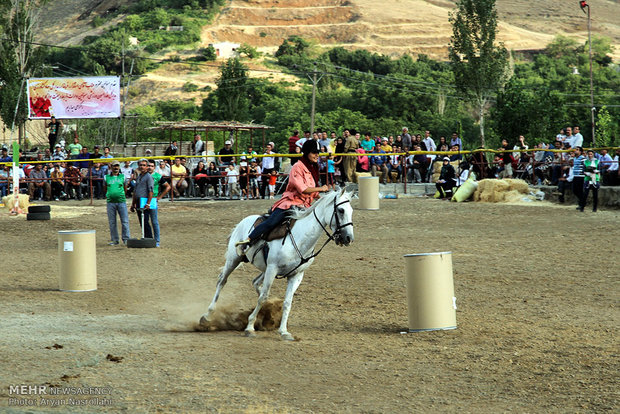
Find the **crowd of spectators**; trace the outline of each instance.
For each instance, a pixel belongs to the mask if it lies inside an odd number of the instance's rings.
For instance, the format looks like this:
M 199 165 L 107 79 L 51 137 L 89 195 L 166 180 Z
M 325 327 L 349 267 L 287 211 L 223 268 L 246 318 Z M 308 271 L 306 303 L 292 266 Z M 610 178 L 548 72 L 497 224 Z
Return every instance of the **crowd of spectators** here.
M 462 154 L 463 141 L 455 131 L 449 138 L 442 136 L 436 141 L 428 130 L 414 135 L 405 127 L 399 135 L 380 136 L 346 129 L 341 136 L 329 131 L 305 132 L 302 137 L 297 130 L 288 140 L 288 153 L 299 153 L 304 142 L 314 139 L 324 155 L 319 158 L 320 186 L 355 182 L 359 173 L 368 173 L 379 178 L 381 183 L 406 181 L 410 183 L 439 182 L 445 191 L 464 182 L 472 171 L 479 178 L 521 178 L 539 185 L 544 184 L 558 186 L 562 201 L 565 189 L 573 186 L 576 151 L 584 142 L 578 127 L 564 127 L 551 145 L 539 142 L 531 148 L 523 135 L 517 136 L 514 146 L 504 139 L 493 160 L 489 162 L 484 153 Z M 176 141 L 172 142 L 163 153 L 165 159 L 157 160 L 155 170 L 171 185 L 171 197 L 223 197 L 245 199 L 272 198 L 286 185 L 286 175 L 282 169 L 282 160 L 274 155 L 275 144 L 270 142 L 258 153 L 250 146 L 235 156 L 232 139 L 226 140 L 215 158 L 209 158 L 206 153 L 206 146 L 200 134 L 196 134 L 191 147 L 193 157 L 187 158 L 181 155 Z M 103 182 L 110 168 L 105 159 L 113 158 L 109 147 L 94 146 L 91 153 L 88 147 L 81 144 L 76 136 L 70 144 L 63 147 L 60 142 L 37 153 L 34 159 L 45 163 L 21 163 L 18 171 L 21 190 L 30 194 L 31 199 L 53 200 L 80 199 L 86 197 L 105 199 Z M 610 155 L 605 149 L 593 154 L 600 164 L 601 185 L 620 185 L 618 162 L 620 150 Z M 135 185 L 137 167 L 126 160 L 121 168 L 130 197 Z M 0 195 L 6 195 L 10 190 L 12 174 L 10 165 L 0 167 Z M 402 154 L 410 151 L 451 151 L 453 154 Z M 0 152 L 0 163 L 12 161 L 5 146 Z M 146 156 L 157 157 L 150 150 L 146 150 Z M 291 156 L 290 163 L 294 164 L 299 159 Z M 555 152 L 554 149 L 563 149 L 569 152 Z M 340 156 L 348 152 L 354 156 Z

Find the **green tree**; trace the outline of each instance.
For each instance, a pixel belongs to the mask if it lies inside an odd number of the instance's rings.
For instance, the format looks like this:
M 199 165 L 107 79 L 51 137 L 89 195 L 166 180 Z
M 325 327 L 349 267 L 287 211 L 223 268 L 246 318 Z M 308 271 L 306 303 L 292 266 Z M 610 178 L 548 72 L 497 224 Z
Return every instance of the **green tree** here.
M 449 20 L 453 28 L 449 53 L 456 84 L 459 90 L 463 94 L 474 104 L 479 125 L 481 145 L 485 147 L 485 132 L 484 127 L 485 117 L 490 101 L 505 81 L 508 58 L 508 53 L 503 44 L 496 45 L 495 41 L 497 30 L 497 13 L 495 7 L 495 0 L 458 0 L 456 12 L 450 13 Z
M 44 0 L 0 0 L 0 25 L 2 37 L 0 41 L 0 115 L 7 126 L 12 124 L 14 119 L 20 130 L 20 141 L 23 134 L 23 125 L 27 118 L 27 105 L 24 79 L 33 75 L 33 69 L 37 67 L 37 58 L 32 44 L 40 10 Z M 19 110 L 16 115 L 15 110 L 20 95 L 21 97 L 19 105 Z
M 244 121 L 248 113 L 249 101 L 246 88 L 248 79 L 246 66 L 242 64 L 238 57 L 227 59 L 220 69 L 220 75 L 216 82 L 217 87 L 215 94 L 218 104 L 218 114 L 222 120 L 231 120 Z
M 217 54 L 215 49 L 213 45 L 209 45 L 208 47 L 203 49 L 202 53 L 204 57 L 207 61 L 215 61 L 217 58 Z
M 240 55 L 244 54 L 245 55 L 250 59 L 254 59 L 260 55 L 258 51 L 253 47 L 247 43 L 243 43 L 237 50 L 238 54 Z
M 604 105 L 598 113 L 597 128 L 597 147 L 605 147 L 614 145 L 615 138 L 618 132 L 618 126 L 613 122 L 613 118 L 609 111 Z

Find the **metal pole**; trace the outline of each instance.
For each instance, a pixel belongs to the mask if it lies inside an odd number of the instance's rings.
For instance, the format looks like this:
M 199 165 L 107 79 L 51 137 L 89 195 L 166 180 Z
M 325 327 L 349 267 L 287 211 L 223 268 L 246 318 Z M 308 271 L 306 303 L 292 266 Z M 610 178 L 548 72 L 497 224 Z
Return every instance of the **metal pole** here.
M 593 88 L 593 78 L 592 55 L 591 27 L 590 5 L 587 5 L 588 13 L 587 11 L 588 25 L 588 33 L 589 55 L 590 84 L 590 93 L 591 115 L 592 143 L 594 147 L 596 147 L 595 128 L 595 112 Z
M 312 94 L 311 113 L 311 120 L 310 133 L 312 134 L 314 133 L 315 117 L 315 100 L 316 96 L 317 74 L 315 69 L 313 72 L 313 76 L 312 80 L 313 84 Z

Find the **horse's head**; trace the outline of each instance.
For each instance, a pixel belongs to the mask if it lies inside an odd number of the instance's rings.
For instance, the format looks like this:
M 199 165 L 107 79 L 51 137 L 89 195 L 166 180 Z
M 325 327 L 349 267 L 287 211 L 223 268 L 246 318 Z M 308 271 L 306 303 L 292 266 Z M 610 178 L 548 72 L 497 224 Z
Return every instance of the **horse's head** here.
M 330 224 L 333 234 L 334 240 L 337 245 L 346 246 L 353 242 L 354 236 L 352 217 L 353 210 L 350 202 L 353 192 L 347 192 L 344 188 L 336 194 L 333 204 L 333 215 Z

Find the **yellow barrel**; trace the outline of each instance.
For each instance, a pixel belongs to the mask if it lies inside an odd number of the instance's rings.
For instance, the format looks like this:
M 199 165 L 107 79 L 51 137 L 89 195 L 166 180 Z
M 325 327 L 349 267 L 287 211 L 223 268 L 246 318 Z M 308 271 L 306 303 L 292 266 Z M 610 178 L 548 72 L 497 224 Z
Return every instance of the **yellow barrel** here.
M 409 332 L 456 329 L 456 300 L 454 293 L 451 252 L 438 252 L 436 253 L 414 254 L 405 255 L 407 295 L 408 299 L 408 310 Z
M 93 291 L 97 289 L 96 255 L 96 230 L 74 230 L 72 231 L 59 231 L 59 248 L 60 278 L 59 289 L 62 291 L 79 292 L 88 291 Z
M 358 185 L 359 207 L 360 209 L 375 210 L 379 210 L 379 177 L 363 177 L 359 176 L 358 179 Z

